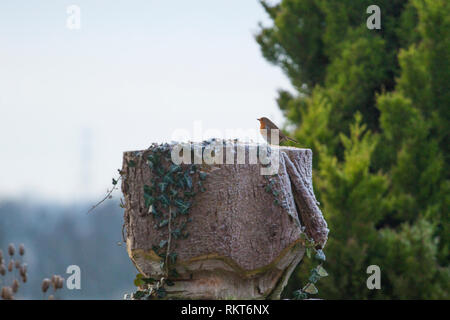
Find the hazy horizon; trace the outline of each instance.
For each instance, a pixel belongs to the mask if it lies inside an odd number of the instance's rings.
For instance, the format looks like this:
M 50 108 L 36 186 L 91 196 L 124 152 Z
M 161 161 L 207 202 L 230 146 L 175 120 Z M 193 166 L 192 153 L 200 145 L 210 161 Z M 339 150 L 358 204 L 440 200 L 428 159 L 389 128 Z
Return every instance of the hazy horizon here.
M 63 1 L 29 2 L 21 0 L 0 3 L 0 38 L 2 45 L 0 59 L 2 63 L 0 103 L 2 124 L 0 130 L 3 174 L 0 180 L 0 198 L 27 198 L 66 203 L 96 199 L 104 194 L 121 163 L 123 151 L 147 148 L 152 142 L 170 141 L 174 132 L 180 129 L 192 131 L 195 121 L 201 121 L 204 130 L 214 129 L 224 133 L 227 129 L 257 130 L 256 117 L 269 116 L 282 126 L 283 120 L 275 100 L 279 88 L 292 88 L 280 70 L 265 61 L 254 38 L 259 22 L 268 23 L 266 15 L 258 1 L 215 3 L 203 0 L 193 4 L 150 1 Z M 68 5 L 77 5 L 81 10 L 81 30 L 71 30 L 66 27 Z

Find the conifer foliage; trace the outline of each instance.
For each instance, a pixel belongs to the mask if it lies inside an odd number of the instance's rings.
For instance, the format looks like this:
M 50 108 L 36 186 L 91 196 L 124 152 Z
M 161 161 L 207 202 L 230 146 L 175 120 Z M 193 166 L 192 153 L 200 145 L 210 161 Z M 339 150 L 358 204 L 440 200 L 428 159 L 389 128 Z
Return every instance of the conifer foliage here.
M 376 2 L 381 10 L 381 29 L 367 29 L 366 22 L 368 15 L 365 11 L 374 1 L 310 0 L 283 0 L 278 2 L 260 1 L 272 21 L 271 25 L 261 25 L 255 37 L 265 58 L 282 69 L 290 80 L 296 92 L 280 89 L 277 101 L 288 122 L 296 127 L 292 135 L 306 147 L 313 149 L 315 188 L 330 228 L 330 238 L 325 249 L 327 260 L 325 266 L 329 275 L 320 282 L 319 297 L 327 299 L 424 299 L 449 298 L 450 271 L 449 266 L 450 140 L 450 2 L 446 0 L 382 0 Z M 366 285 L 367 276 L 366 270 L 369 265 L 378 265 L 381 270 L 381 290 L 369 290 Z M 292 291 L 306 281 L 302 276 L 309 267 L 306 260 L 287 287 Z

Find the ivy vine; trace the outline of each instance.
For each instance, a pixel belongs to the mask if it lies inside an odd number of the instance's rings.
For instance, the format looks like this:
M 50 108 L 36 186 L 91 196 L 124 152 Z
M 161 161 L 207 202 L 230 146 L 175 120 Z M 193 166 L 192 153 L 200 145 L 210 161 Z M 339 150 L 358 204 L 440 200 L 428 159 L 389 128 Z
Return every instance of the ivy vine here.
M 264 187 L 265 191 L 268 193 L 273 195 L 274 199 L 273 203 L 278 206 L 283 207 L 281 208 L 286 208 L 286 206 L 285 202 L 280 200 L 280 191 L 276 190 L 275 185 L 275 179 L 265 175 L 264 177 L 268 182 Z
M 141 274 L 137 274 L 134 284 L 139 288 L 133 295 L 133 299 L 145 299 L 164 298 L 166 294 L 165 286 L 173 286 L 175 279 L 179 276 L 175 266 L 178 256 L 176 251 L 178 239 L 186 239 L 190 235 L 186 230 L 187 224 L 193 220 L 188 216 L 195 197 L 200 192 L 206 192 L 203 183 L 208 174 L 201 170 L 201 165 L 195 164 L 174 164 L 171 159 L 171 146 L 167 144 L 161 145 L 154 144 L 150 147 L 151 153 L 146 152 L 142 155 L 148 154 L 145 160 L 152 174 L 152 178 L 143 188 L 144 205 L 148 215 L 152 217 L 155 229 L 167 229 L 167 237 L 159 242 L 152 245 L 153 251 L 161 258 L 160 267 L 165 273 L 160 279 L 146 278 Z
M 315 240 L 309 238 L 306 233 L 305 227 L 303 226 L 301 235 L 302 243 L 305 248 L 307 258 L 313 258 L 320 263 L 314 267 L 310 271 L 310 275 L 307 284 L 300 289 L 294 291 L 293 295 L 295 300 L 305 299 L 309 298 L 309 295 L 313 295 L 318 293 L 318 288 L 317 290 L 316 283 L 322 278 L 328 276 L 327 272 L 324 268 L 322 264 L 326 259 L 324 252 L 320 249 L 318 249 L 318 245 L 313 241 Z M 268 183 L 264 187 L 266 192 L 272 194 L 274 198 L 274 204 L 286 208 L 285 203 L 281 201 L 279 197 L 280 193 L 276 188 L 275 184 L 275 179 L 268 176 L 264 176 Z
M 294 299 L 298 300 L 305 299 L 309 298 L 309 295 L 314 295 L 318 293 L 318 289 L 315 284 L 322 278 L 328 276 L 328 272 L 324 269 L 323 264 L 326 260 L 326 257 L 321 248 L 320 250 L 314 240 L 309 238 L 304 229 L 301 235 L 306 252 L 306 256 L 310 259 L 312 258 L 320 263 L 310 270 L 310 275 L 306 284 L 304 287 L 293 292 Z

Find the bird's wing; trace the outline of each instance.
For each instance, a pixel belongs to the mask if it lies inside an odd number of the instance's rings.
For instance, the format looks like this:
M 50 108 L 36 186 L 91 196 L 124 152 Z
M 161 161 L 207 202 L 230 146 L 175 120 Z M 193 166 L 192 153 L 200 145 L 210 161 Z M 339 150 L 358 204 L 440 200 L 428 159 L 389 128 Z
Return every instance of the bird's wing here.
M 267 119 L 268 124 L 269 124 L 271 129 L 280 129 L 269 119 Z

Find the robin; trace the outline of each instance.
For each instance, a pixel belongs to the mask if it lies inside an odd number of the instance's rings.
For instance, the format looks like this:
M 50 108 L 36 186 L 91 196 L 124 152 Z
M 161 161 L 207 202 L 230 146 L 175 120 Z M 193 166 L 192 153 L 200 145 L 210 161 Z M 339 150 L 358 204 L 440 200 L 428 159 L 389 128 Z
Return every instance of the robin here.
M 279 129 L 272 121 L 265 117 L 261 117 L 263 118 L 256 119 L 260 122 L 260 131 L 264 139 L 270 144 L 271 144 L 271 136 L 272 130 L 278 130 L 279 134 L 279 144 L 283 141 L 288 140 L 293 142 L 299 144 L 297 141 L 283 134 Z

